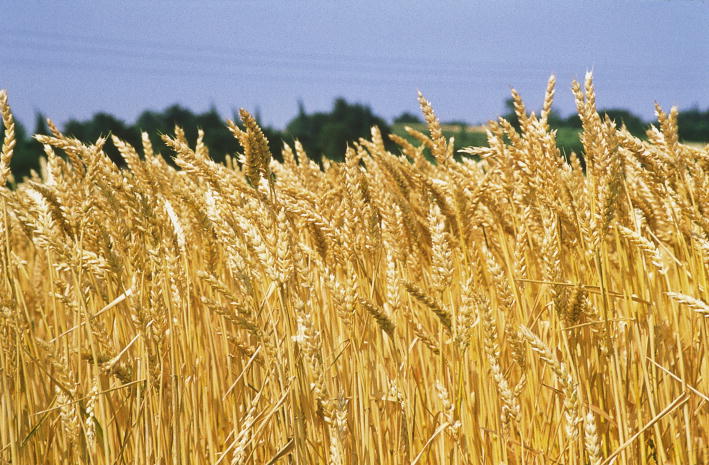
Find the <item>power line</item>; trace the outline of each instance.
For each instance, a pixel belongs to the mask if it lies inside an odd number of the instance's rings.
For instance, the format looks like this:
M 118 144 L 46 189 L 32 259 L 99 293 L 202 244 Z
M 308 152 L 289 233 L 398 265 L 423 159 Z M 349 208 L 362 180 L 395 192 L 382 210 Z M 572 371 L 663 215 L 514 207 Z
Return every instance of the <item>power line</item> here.
M 468 77 L 432 76 L 399 76 L 390 74 L 375 76 L 362 74 L 340 73 L 340 75 L 311 73 L 304 69 L 287 69 L 288 72 L 260 73 L 251 70 L 247 71 L 239 70 L 230 71 L 225 69 L 217 70 L 186 68 L 164 68 L 117 64 L 102 63 L 70 62 L 53 59 L 49 60 L 41 60 L 23 57 L 0 55 L 6 67 L 11 65 L 38 68 L 79 69 L 114 73 L 129 74 L 138 78 L 143 76 L 162 77 L 215 77 L 233 79 L 246 79 L 280 81 L 310 82 L 347 83 L 360 85 L 379 86 L 383 83 L 394 84 L 406 84 L 414 87 L 422 85 L 422 81 L 429 84 L 438 84 L 468 86 L 478 83 L 498 83 L 499 79 L 489 76 Z M 530 78 L 519 78 L 517 82 L 530 82 Z
M 532 69 L 510 70 L 478 67 L 470 69 L 450 70 L 420 66 L 410 67 L 394 63 L 387 66 L 364 67 L 358 63 L 336 62 L 309 63 L 296 60 L 272 59 L 268 57 L 250 57 L 246 59 L 231 57 L 224 59 L 166 51 L 145 54 L 141 48 L 124 48 L 99 44 L 63 44 L 39 42 L 31 37 L 26 39 L 11 38 L 0 43 L 12 51 L 19 49 L 33 50 L 35 56 L 42 53 L 63 54 L 79 54 L 98 59 L 110 59 L 151 60 L 147 68 L 124 63 L 120 66 L 83 62 L 81 66 L 114 71 L 134 70 L 148 75 L 177 76 L 226 76 L 233 77 L 235 72 L 242 77 L 253 76 L 257 78 L 268 75 L 262 71 L 272 71 L 278 74 L 274 78 L 281 80 L 296 80 L 300 78 L 308 81 L 345 82 L 362 84 L 368 79 L 374 79 L 380 82 L 392 82 L 419 85 L 427 83 L 448 83 L 469 84 L 485 82 L 500 82 L 496 75 L 524 71 L 525 78 L 514 77 L 516 85 L 526 82 L 536 82 L 540 79 L 546 79 L 548 72 L 539 72 Z M 642 79 L 634 80 L 626 78 L 614 79 L 606 74 L 603 80 L 607 82 L 620 82 L 638 88 L 657 88 L 649 83 L 647 74 L 643 74 Z M 662 78 L 662 84 L 679 79 L 684 86 L 693 80 L 694 76 L 684 74 L 673 79 Z M 44 60 L 47 66 L 70 68 L 68 63 L 54 60 Z M 22 57 L 14 61 L 23 64 L 39 65 L 38 61 Z M 194 68 L 199 65 L 208 65 L 219 69 Z M 315 71 L 324 71 L 328 73 L 325 79 Z M 179 65 L 165 67 L 165 61 Z M 536 78 L 529 74 L 540 73 Z M 347 73 L 344 77 L 337 74 Z
M 448 60 L 422 55 L 414 57 L 337 54 L 322 52 L 313 52 L 270 50 L 209 44 L 177 44 L 170 42 L 61 33 L 15 29 L 6 29 L 0 32 L 0 36 L 5 35 L 16 41 L 39 41 L 45 46 L 67 46 L 56 42 L 70 42 L 69 47 L 80 47 L 124 55 L 131 54 L 136 55 L 139 50 L 143 55 L 168 59 L 202 61 L 233 60 L 236 55 L 242 60 L 247 59 L 285 61 L 291 63 L 323 63 L 330 66 L 375 67 L 400 67 L 404 69 L 425 69 L 438 72 L 467 72 L 473 69 L 507 69 L 514 72 L 521 64 L 526 72 L 537 71 L 549 74 L 552 67 L 547 65 L 541 65 L 537 62 L 529 63 L 501 61 L 477 60 L 472 61 Z M 642 71 L 646 74 L 659 72 L 655 63 L 646 65 L 638 64 L 634 65 L 618 64 L 612 65 L 612 69 L 620 71 L 625 70 Z M 579 64 L 555 61 L 553 65 L 554 71 L 578 70 Z
M 15 35 L 25 39 L 29 37 L 78 42 L 82 44 L 94 44 L 103 43 L 125 45 L 132 49 L 137 48 L 182 53 L 191 51 L 198 54 L 214 54 L 228 57 L 243 56 L 264 57 L 262 56 L 279 57 L 292 60 L 321 61 L 338 61 L 355 62 L 359 64 L 369 63 L 377 65 L 385 65 L 393 63 L 412 65 L 418 66 L 422 65 L 447 66 L 457 67 L 475 65 L 509 65 L 505 62 L 482 62 L 463 64 L 459 61 L 434 59 L 424 55 L 413 57 L 393 56 L 356 55 L 315 51 L 308 52 L 258 49 L 241 46 L 235 47 L 211 44 L 177 44 L 173 42 L 155 41 L 149 41 L 134 39 L 61 33 L 15 29 L 2 29 L 0 35 Z
M 75 53 L 102 58 L 126 58 L 178 62 L 193 64 L 200 63 L 220 66 L 234 64 L 267 67 L 271 66 L 290 67 L 305 67 L 322 70 L 337 69 L 358 71 L 365 70 L 417 73 L 426 72 L 440 74 L 459 74 L 492 69 L 493 65 L 479 63 L 474 66 L 464 64 L 440 66 L 430 66 L 393 60 L 383 63 L 351 61 L 342 57 L 327 59 L 312 57 L 302 53 L 302 57 L 285 55 L 281 56 L 277 54 L 273 56 L 265 54 L 258 55 L 236 51 L 232 55 L 217 56 L 194 52 L 190 53 L 182 50 L 149 50 L 149 47 L 138 47 L 124 48 L 92 42 L 79 44 L 47 42 L 33 38 L 19 38 L 11 37 L 0 43 L 11 49 L 27 49 L 39 52 L 55 51 L 62 53 Z

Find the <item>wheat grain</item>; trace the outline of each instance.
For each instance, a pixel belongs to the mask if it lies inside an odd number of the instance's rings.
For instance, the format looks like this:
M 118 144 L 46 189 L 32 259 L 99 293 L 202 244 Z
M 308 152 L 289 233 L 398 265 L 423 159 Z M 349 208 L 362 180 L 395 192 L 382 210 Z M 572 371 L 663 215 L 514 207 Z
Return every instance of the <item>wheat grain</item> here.
M 465 149 L 457 157 L 429 101 L 419 98 L 429 132 L 408 128 L 409 138 L 391 137 L 401 149 L 389 150 L 379 129 L 348 146 L 344 162 L 312 159 L 299 142 L 283 147 L 283 161 L 272 158 L 264 133 L 249 112 L 240 112 L 243 126 L 227 123 L 244 151 L 240 164 L 231 155 L 223 165 L 210 159 L 209 135 L 199 130 L 193 147 L 180 126 L 162 139 L 175 156 L 173 165 L 152 147 L 151 136 L 141 132 L 142 154 L 122 140 L 112 138 L 128 167 L 119 169 L 106 155 L 105 138 L 83 143 L 48 123 L 49 135 L 37 135 L 47 158 L 39 173 L 5 187 L 16 128 L 4 92 L 0 96 L 4 133 L 0 198 L 0 458 L 0 463 L 95 463 L 383 464 L 565 463 L 572 465 L 614 463 L 704 463 L 708 424 L 701 391 L 706 363 L 707 267 L 709 260 L 709 157 L 704 149 L 687 147 L 677 135 L 677 111 L 657 109 L 658 123 L 642 141 L 598 114 L 592 75 L 572 86 L 581 123 L 582 152 L 563 159 L 550 124 L 556 78 L 549 79 L 539 117 L 513 92 L 519 128 L 503 118 L 487 125 L 488 146 Z

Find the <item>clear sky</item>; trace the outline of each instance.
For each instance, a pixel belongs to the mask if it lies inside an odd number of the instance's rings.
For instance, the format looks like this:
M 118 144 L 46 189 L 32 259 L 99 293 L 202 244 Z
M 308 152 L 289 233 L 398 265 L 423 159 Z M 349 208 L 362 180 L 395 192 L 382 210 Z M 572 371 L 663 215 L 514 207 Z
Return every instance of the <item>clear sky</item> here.
M 336 96 L 368 104 L 380 115 L 389 119 L 404 111 L 417 111 L 416 90 L 422 90 L 443 120 L 485 121 L 502 113 L 511 86 L 517 88 L 532 109 L 540 107 L 547 77 L 554 72 L 558 79 L 556 107 L 565 116 L 574 109 L 569 84 L 590 69 L 594 71 L 599 107 L 624 107 L 650 119 L 655 100 L 665 107 L 709 107 L 709 2 L 684 0 L 642 1 L 456 1 L 216 0 L 88 0 L 74 1 L 0 0 L 0 88 L 7 88 L 13 108 L 21 121 L 32 125 L 35 111 L 41 111 L 61 124 L 70 118 L 87 118 L 97 111 L 107 111 L 129 121 L 145 109 L 162 109 L 175 102 L 201 112 L 214 105 L 225 118 L 238 106 L 260 111 L 264 122 L 281 128 L 296 112 L 299 98 L 308 111 L 327 110 Z

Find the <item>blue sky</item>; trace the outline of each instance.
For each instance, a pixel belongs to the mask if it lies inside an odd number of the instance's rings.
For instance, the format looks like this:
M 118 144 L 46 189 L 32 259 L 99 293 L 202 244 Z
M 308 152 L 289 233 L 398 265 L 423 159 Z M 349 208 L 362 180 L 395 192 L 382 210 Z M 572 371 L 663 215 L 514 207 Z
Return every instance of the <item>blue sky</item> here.
M 145 109 L 161 109 L 176 102 L 201 112 L 213 105 L 226 117 L 237 107 L 259 110 L 265 122 L 281 128 L 296 112 L 299 98 L 308 111 L 327 110 L 336 96 L 371 105 L 375 112 L 389 119 L 404 111 L 417 111 L 416 90 L 422 90 L 443 120 L 484 121 L 501 114 L 511 86 L 519 90 L 531 109 L 540 107 L 547 77 L 554 72 L 558 79 L 556 107 L 564 116 L 574 110 L 569 84 L 590 69 L 595 73 L 599 107 L 623 107 L 651 119 L 655 100 L 665 107 L 709 107 L 709 3 L 701 1 L 449 1 L 436 2 L 299 0 L 283 1 L 206 0 L 36 1 L 0 1 L 0 88 L 8 88 L 14 111 L 21 121 L 32 124 L 35 112 L 40 110 L 60 124 L 70 118 L 86 118 L 98 111 L 107 111 L 129 121 Z

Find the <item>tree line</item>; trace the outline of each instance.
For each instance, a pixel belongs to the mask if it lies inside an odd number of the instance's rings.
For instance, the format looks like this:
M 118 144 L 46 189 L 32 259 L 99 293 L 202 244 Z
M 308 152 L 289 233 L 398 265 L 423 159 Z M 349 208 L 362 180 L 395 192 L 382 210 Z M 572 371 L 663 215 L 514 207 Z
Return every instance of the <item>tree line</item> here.
M 370 135 L 370 127 L 377 125 L 387 141 L 387 134 L 396 133 L 406 138 L 405 126 L 423 125 L 419 116 L 405 111 L 390 123 L 375 114 L 368 105 L 347 102 L 343 97 L 334 100 L 330 111 L 308 113 L 301 102 L 297 114 L 282 130 L 262 125 L 276 159 L 280 156 L 282 144 L 299 140 L 310 156 L 317 159 L 323 156 L 342 161 L 347 143 Z M 204 141 L 215 161 L 222 162 L 228 154 L 240 152 L 239 144 L 225 126 L 223 119 L 214 107 L 200 114 L 176 104 L 159 111 L 145 110 L 133 123 L 127 123 L 108 113 L 101 112 L 86 120 L 70 120 L 61 128 L 64 133 L 83 141 L 94 141 L 103 136 L 113 134 L 136 147 L 141 147 L 141 131 L 147 132 L 155 150 L 169 157 L 170 152 L 163 143 L 159 135 L 171 133 L 177 125 L 183 129 L 189 142 L 195 144 L 198 127 L 205 131 Z M 40 144 L 34 140 L 23 125 L 16 121 L 16 145 L 12 168 L 15 178 L 20 179 L 39 167 L 39 159 L 44 153 Z M 679 112 L 678 122 L 680 139 L 687 141 L 709 142 L 709 108 L 701 110 L 697 107 Z M 557 141 L 563 151 L 581 153 L 582 148 L 577 136 L 581 124 L 577 114 L 564 118 L 553 111 L 549 118 L 550 127 L 557 129 Z M 486 144 L 484 134 L 467 131 L 468 122 L 452 121 L 443 124 L 448 128 L 444 133 L 447 137 L 453 136 L 458 147 Z M 616 121 L 618 125 L 624 124 L 632 134 L 642 137 L 650 123 L 625 109 L 600 110 Z M 112 143 L 108 142 L 105 147 L 106 154 L 120 166 L 124 162 Z M 41 114 L 36 117 L 34 133 L 48 134 L 46 120 Z M 518 123 L 510 101 L 506 101 L 507 112 L 504 116 L 514 124 Z M 0 135 L 5 131 L 0 127 Z

